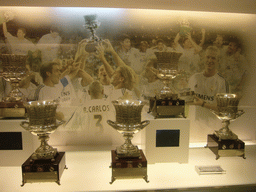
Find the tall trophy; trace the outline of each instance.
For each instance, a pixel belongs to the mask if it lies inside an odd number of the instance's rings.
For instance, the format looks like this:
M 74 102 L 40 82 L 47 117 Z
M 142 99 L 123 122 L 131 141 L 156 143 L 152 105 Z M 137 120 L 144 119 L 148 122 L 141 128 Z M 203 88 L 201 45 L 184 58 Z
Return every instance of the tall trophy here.
M 172 85 L 172 81 L 178 74 L 178 63 L 179 59 L 182 54 L 183 53 L 173 52 L 155 52 L 155 54 L 157 58 L 157 69 L 158 71 L 156 75 L 162 81 L 164 85 L 159 94 L 152 98 L 150 98 L 150 105 L 149 112 L 152 112 L 152 115 L 156 118 L 160 117 L 161 118 L 176 117 L 180 115 L 184 115 L 185 101 L 178 98 L 178 94 L 175 91 Z
M 133 137 L 133 135 L 141 130 L 149 124 L 149 121 L 147 120 L 141 122 L 141 113 L 144 106 L 145 102 L 137 100 L 116 100 L 112 102 L 116 111 L 116 121 L 114 122 L 108 119 L 107 123 L 120 133 L 122 134 L 125 140 L 124 144 L 111 151 L 112 157 L 112 161 L 111 165 L 112 169 L 112 179 L 110 183 L 111 185 L 116 179 L 120 179 L 131 178 L 129 179 L 138 178 L 143 178 L 148 183 L 147 168 L 147 161 L 145 156 L 142 150 L 138 149 L 138 146 L 134 146 L 131 141 Z
M 86 51 L 90 53 L 90 52 L 94 52 L 96 51 L 96 47 L 101 40 L 96 34 L 96 29 L 100 26 L 100 22 L 97 19 L 97 15 L 84 15 L 85 23 L 84 27 L 91 33 L 91 37 L 89 38 L 89 42 L 87 44 L 85 48 Z
M 0 103 L 1 117 L 24 117 L 25 115 L 25 109 L 23 105 L 23 101 L 26 101 L 26 99 L 22 92 L 20 91 L 19 86 L 20 81 L 27 75 L 26 72 L 26 61 L 27 57 L 26 55 L 4 54 L 0 54 L 0 59 L 2 63 L 2 70 L 0 73 L 0 75 L 3 79 L 4 80 L 11 85 L 12 89 L 7 97 L 3 97 L 1 102 Z
M 209 147 L 216 155 L 216 159 L 217 159 L 222 156 L 241 156 L 245 158 L 244 148 L 245 146 L 244 142 L 238 139 L 238 136 L 232 132 L 229 128 L 230 121 L 233 121 L 242 115 L 245 112 L 242 110 L 238 110 L 239 99 L 237 95 L 235 94 L 222 93 L 218 93 L 216 96 L 217 106 L 217 111 L 212 110 L 212 111 L 222 122 L 222 128 L 217 131 L 215 131 L 215 134 L 209 135 L 208 136 L 207 143 L 207 147 Z
M 22 168 L 22 187 L 25 183 L 42 182 L 49 182 L 53 181 L 60 184 L 60 178 L 63 172 L 66 167 L 65 162 L 65 152 L 59 152 L 54 148 L 48 144 L 49 136 L 52 133 L 61 125 L 65 122 L 56 120 L 56 111 L 58 103 L 54 101 L 32 101 L 25 103 L 25 106 L 27 111 L 28 121 L 21 121 L 21 127 L 30 132 L 34 135 L 37 135 L 41 143 L 41 144 L 31 156 L 23 163 Z

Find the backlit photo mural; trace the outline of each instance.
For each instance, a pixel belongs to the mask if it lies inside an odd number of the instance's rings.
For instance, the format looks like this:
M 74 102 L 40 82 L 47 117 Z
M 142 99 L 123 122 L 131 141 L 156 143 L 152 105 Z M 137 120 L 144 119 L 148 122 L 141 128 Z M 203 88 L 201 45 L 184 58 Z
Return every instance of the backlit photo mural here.
M 67 122 L 59 129 L 66 133 L 62 138 L 66 138 L 66 143 L 78 144 L 84 142 L 88 144 L 111 144 L 113 132 L 105 120 L 115 119 L 113 106 L 111 101 L 118 99 L 137 99 L 146 100 L 157 95 L 164 85 L 156 76 L 157 65 L 155 52 L 178 52 L 183 54 L 179 57 L 178 67 L 179 75 L 173 80 L 172 89 L 177 95 L 185 90 L 193 90 L 198 98 L 210 104 L 216 104 L 214 96 L 218 93 L 236 93 L 242 98 L 244 94 L 244 88 L 248 80 L 250 68 L 249 60 L 247 57 L 248 49 L 246 36 L 251 22 L 251 15 L 218 13 L 157 10 L 96 8 L 26 7 L 0 7 L 0 54 L 6 54 L 27 55 L 26 67 L 28 75 L 20 82 L 20 89 L 29 101 L 36 100 L 58 100 L 60 104 L 58 108 L 58 118 Z M 196 124 L 196 128 L 191 131 L 192 140 L 204 140 L 207 134 L 211 133 L 218 120 L 210 111 L 192 103 L 186 112 L 191 121 Z M 5 97 L 11 90 L 10 84 L 1 78 L 1 97 Z M 147 114 L 147 105 L 143 113 Z M 204 123 L 201 127 L 197 122 Z M 75 140 L 70 137 L 71 132 Z M 56 134 L 65 134 L 61 132 Z

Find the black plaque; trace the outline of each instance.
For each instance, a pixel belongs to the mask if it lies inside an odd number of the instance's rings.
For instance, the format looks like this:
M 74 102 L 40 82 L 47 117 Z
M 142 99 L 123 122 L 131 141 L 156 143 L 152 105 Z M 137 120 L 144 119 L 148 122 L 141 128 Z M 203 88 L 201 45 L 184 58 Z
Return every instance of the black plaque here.
M 21 150 L 23 149 L 22 142 L 22 132 L 0 132 L 0 150 Z

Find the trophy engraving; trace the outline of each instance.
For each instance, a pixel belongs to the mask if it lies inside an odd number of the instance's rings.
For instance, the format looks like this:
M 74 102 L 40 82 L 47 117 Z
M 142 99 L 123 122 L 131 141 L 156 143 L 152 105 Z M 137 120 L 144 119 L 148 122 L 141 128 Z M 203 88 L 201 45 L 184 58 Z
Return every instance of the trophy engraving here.
M 243 141 L 239 140 L 237 135 L 232 132 L 229 128 L 230 121 L 232 121 L 244 114 L 244 110 L 238 110 L 239 99 L 237 95 L 235 94 L 222 93 L 218 93 L 216 96 L 217 104 L 217 111 L 212 110 L 213 114 L 215 114 L 222 122 L 222 128 L 220 128 L 217 132 L 216 130 L 214 135 L 208 135 L 207 147 L 209 147 L 216 155 L 216 159 L 217 159 L 221 156 L 240 156 L 244 158 L 245 159 L 244 149 L 245 145 Z
M 179 59 L 182 54 L 183 53 L 173 52 L 155 52 L 155 54 L 157 58 L 157 69 L 157 77 L 162 81 L 164 85 L 159 94 L 158 94 L 153 98 L 150 99 L 150 105 L 149 112 L 153 112 L 151 113 L 156 117 L 154 118 L 163 117 L 175 117 L 181 115 L 185 116 L 184 115 L 184 113 L 185 101 L 178 98 L 178 94 L 175 91 L 172 85 L 172 81 L 178 74 L 178 63 Z
M 116 111 L 116 122 L 109 120 L 106 122 L 110 125 L 120 133 L 122 134 L 126 142 L 115 150 L 112 150 L 112 161 L 111 165 L 112 169 L 112 179 L 111 184 L 118 178 L 135 178 L 142 177 L 148 183 L 147 176 L 147 162 L 142 150 L 138 150 L 138 146 L 133 145 L 131 141 L 134 134 L 138 132 L 148 125 L 150 122 L 147 120 L 141 122 L 141 113 L 142 109 L 145 104 L 145 102 L 137 100 L 116 100 L 112 102 Z
M 32 101 L 24 104 L 26 108 L 28 117 L 28 121 L 22 121 L 20 125 L 26 130 L 30 132 L 34 135 L 37 135 L 41 143 L 39 147 L 36 150 L 22 166 L 23 174 L 23 182 L 22 186 L 28 182 L 35 182 L 40 181 L 45 182 L 50 180 L 46 175 L 42 174 L 42 175 L 37 172 L 54 172 L 48 167 L 54 166 L 59 168 L 56 169 L 55 176 L 57 173 L 58 177 L 54 177 L 51 179 L 59 184 L 60 174 L 58 173 L 62 173 L 64 168 L 63 164 L 65 164 L 65 159 L 64 152 L 59 153 L 56 148 L 54 148 L 48 144 L 49 136 L 52 133 L 62 124 L 65 122 L 63 121 L 56 121 L 56 111 L 58 103 L 54 101 Z M 31 174 L 34 174 L 34 178 L 31 178 Z

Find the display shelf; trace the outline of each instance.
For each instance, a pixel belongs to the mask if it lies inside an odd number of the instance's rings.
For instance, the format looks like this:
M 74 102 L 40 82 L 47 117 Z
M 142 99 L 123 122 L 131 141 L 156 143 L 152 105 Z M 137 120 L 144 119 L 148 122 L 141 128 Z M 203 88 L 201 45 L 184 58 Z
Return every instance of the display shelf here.
M 174 189 L 183 189 L 210 188 L 208 187 L 216 188 L 234 186 L 255 187 L 251 185 L 256 185 L 256 152 L 255 154 L 256 146 L 254 145 L 249 145 L 245 147 L 246 159 L 239 157 L 225 157 L 215 160 L 215 155 L 207 148 L 195 148 L 189 149 L 189 160 L 187 164 L 173 163 L 164 163 L 148 164 L 148 175 L 149 183 L 147 183 L 142 179 L 133 179 L 117 180 L 112 185 L 108 184 L 111 180 L 111 168 L 109 168 L 111 161 L 111 150 L 66 152 L 66 164 L 68 168 L 62 175 L 60 186 L 55 183 L 29 183 L 22 187 L 20 186 L 22 181 L 21 166 L 7 167 L 0 167 L 1 189 L 3 191 L 16 191 L 14 192 L 31 191 L 44 192 L 45 190 L 58 192 L 73 191 L 128 191 Z M 196 172 L 195 167 L 196 165 L 203 166 L 220 165 L 226 172 L 226 174 L 210 175 L 200 175 Z

